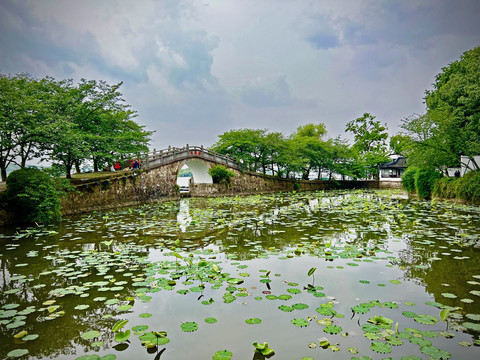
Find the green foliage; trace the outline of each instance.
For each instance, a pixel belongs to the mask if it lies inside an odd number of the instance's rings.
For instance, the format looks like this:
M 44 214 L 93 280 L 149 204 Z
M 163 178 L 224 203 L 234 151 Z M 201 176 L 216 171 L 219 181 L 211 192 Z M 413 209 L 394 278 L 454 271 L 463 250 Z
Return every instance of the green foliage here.
M 193 175 L 190 169 L 191 168 L 183 168 L 179 170 L 178 177 L 192 177 Z
M 262 354 L 264 356 L 269 357 L 274 355 L 274 350 L 270 348 L 266 342 L 262 343 L 254 342 L 253 345 L 255 349 L 255 352 Z
M 333 173 L 358 178 L 364 175 L 363 169 L 355 158 L 354 153 L 346 141 L 339 138 L 325 140 L 326 131 L 325 124 L 308 124 L 298 127 L 296 131 L 288 136 L 278 132 L 269 132 L 265 129 L 261 130 L 248 129 L 232 130 L 220 135 L 218 141 L 211 147 L 214 151 L 234 157 L 246 170 L 268 173 L 281 177 L 295 177 L 300 174 L 305 180 L 309 178 L 314 171 L 320 180 L 322 173 L 327 173 L 330 179 Z
M 430 199 L 432 191 L 436 180 L 442 177 L 442 175 L 436 171 L 431 169 L 421 169 L 416 172 L 415 177 L 415 188 L 417 193 L 421 198 L 426 199 Z
M 383 127 L 380 122 L 375 120 L 375 116 L 365 112 L 363 116 L 349 122 L 346 127 L 346 131 L 353 133 L 355 141 L 353 147 L 353 149 L 357 155 L 358 160 L 363 166 L 367 172 L 366 175 L 371 174 L 378 175 L 379 171 L 378 164 L 388 161 L 386 141 L 388 137 L 386 123 Z
M 465 174 L 463 178 L 461 178 L 460 183 L 457 189 L 457 196 L 459 197 L 477 204 L 480 203 L 480 170 L 478 171 L 471 171 Z
M 415 179 L 417 172 L 419 169 L 415 167 L 408 167 L 407 169 L 402 176 L 402 184 L 405 189 L 409 192 L 415 192 L 416 188 L 415 187 Z
M 60 181 L 56 181 L 45 172 L 34 168 L 25 168 L 14 171 L 7 177 L 7 189 L 5 195 L 7 206 L 22 218 L 26 222 L 49 223 L 59 219 L 61 215 L 60 211 L 61 209 L 60 203 L 61 199 L 65 194 L 64 190 L 65 183 Z
M 227 169 L 225 166 L 221 165 L 215 165 L 210 168 L 208 172 L 212 177 L 214 183 L 219 183 L 229 185 L 231 181 L 231 178 L 235 175 L 233 171 Z
M 122 95 L 118 90 L 123 83 L 110 85 L 103 81 L 89 80 L 82 79 L 77 85 L 71 80 L 56 80 L 48 77 L 40 80 L 35 79 L 26 74 L 7 76 L 0 74 L 0 171 L 3 181 L 6 177 L 6 169 L 9 164 L 16 164 L 24 169 L 27 160 L 34 158 L 47 159 L 61 165 L 68 179 L 74 166 L 79 167 L 84 160 L 88 159 L 93 161 L 95 171 L 106 164 L 139 156 L 148 151 L 147 143 L 152 132 L 147 131 L 132 119 L 137 115 L 124 102 Z
M 427 164 L 439 170 L 459 165 L 460 153 L 471 158 L 480 153 L 480 75 L 480 46 L 464 53 L 459 60 L 453 62 L 444 68 L 436 77 L 433 89 L 425 91 L 425 99 L 427 106 L 427 113 L 421 116 L 417 115 L 403 120 L 402 127 L 413 140 L 412 150 L 408 154 L 409 164 L 421 167 Z M 480 170 L 477 163 L 470 170 Z
M 413 142 L 410 136 L 399 133 L 391 137 L 389 142 L 389 146 L 392 152 L 399 155 L 407 156 L 413 145 Z
M 461 184 L 463 179 L 460 178 L 444 177 L 435 181 L 434 186 L 432 193 L 434 196 L 447 199 L 456 197 L 459 190 L 459 185 Z

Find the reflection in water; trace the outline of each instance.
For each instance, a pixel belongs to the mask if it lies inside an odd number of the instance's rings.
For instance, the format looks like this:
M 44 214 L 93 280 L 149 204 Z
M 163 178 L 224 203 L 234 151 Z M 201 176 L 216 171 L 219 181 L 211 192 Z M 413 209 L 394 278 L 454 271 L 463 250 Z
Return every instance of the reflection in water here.
M 188 199 L 181 199 L 180 201 L 179 210 L 177 216 L 177 221 L 179 225 L 182 232 L 186 232 L 187 228 L 190 224 L 192 222 L 192 218 L 190 214 L 189 201 Z
M 57 227 L 31 230 L 31 235 L 6 229 L 0 238 L 0 359 L 16 348 L 26 348 L 33 358 L 74 359 L 83 354 L 114 354 L 120 359 L 151 357 L 133 332 L 128 344 L 115 342 L 112 327 L 118 320 L 130 320 L 123 330 L 146 325 L 149 331 L 167 331 L 171 342 L 157 349 L 164 359 L 209 359 L 217 350 L 228 348 L 237 359 L 252 358 L 251 341 L 267 341 L 277 353 L 276 358 L 314 358 L 337 359 L 350 358 L 347 348 L 354 345 L 363 354 L 376 358 L 360 326 L 371 316 L 387 316 L 400 324 L 400 329 L 411 328 L 432 329 L 402 314 L 409 311 L 438 317 L 440 309 L 424 304 L 433 301 L 452 307 L 449 328 L 456 330 L 455 339 L 449 342 L 440 336 L 430 340 L 435 346 L 448 349 L 455 359 L 477 358 L 479 347 L 462 347 L 457 343 L 464 341 L 473 342 L 480 334 L 471 327 L 480 322 L 480 254 L 472 245 L 479 235 L 480 213 L 478 208 L 400 199 L 387 192 L 324 192 L 213 199 L 188 199 L 66 219 Z M 328 335 L 329 339 L 340 344 L 341 352 L 308 348 L 308 344 L 324 335 L 323 327 L 313 320 L 319 306 L 328 302 L 328 298 L 314 296 L 303 288 L 310 280 L 306 272 L 316 266 L 315 284 L 321 286 L 325 296 L 335 299 L 335 309 L 345 317 L 331 317 L 332 321 L 351 336 Z M 353 306 L 378 300 L 397 304 L 398 308 L 374 306 L 367 315 L 356 314 L 350 322 Z M 416 345 L 404 340 L 404 345 L 395 347 L 388 356 L 399 358 L 406 355 L 425 357 Z M 219 273 L 189 273 L 189 269 L 203 261 L 209 262 L 201 268 L 219 267 Z M 40 336 L 37 340 L 26 341 L 14 340 L 13 336 L 23 330 Z M 180 323 L 197 321 L 199 330 L 194 333 L 183 333 Z M 312 319 L 309 326 L 300 330 L 290 323 L 293 318 Z M 310 307 L 289 313 L 278 310 L 281 305 L 302 307 L 304 303 Z M 79 335 L 96 329 L 102 334 L 97 338 L 86 341 Z M 247 325 L 244 320 L 259 316 L 263 322 L 259 325 Z M 218 320 L 218 324 L 205 324 L 204 319 L 213 317 Z M 445 329 L 440 321 L 434 330 Z

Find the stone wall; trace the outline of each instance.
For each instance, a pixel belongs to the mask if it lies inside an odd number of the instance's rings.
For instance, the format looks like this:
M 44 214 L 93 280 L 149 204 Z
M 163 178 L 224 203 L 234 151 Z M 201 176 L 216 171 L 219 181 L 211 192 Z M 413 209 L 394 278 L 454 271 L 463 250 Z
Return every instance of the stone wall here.
M 231 184 L 228 186 L 221 184 L 193 184 L 190 189 L 191 196 L 218 196 L 241 195 L 267 193 L 271 193 L 296 190 L 301 191 L 313 191 L 318 190 L 341 189 L 368 188 L 375 189 L 379 187 L 378 181 L 338 181 L 308 180 L 297 180 L 281 178 L 249 172 L 241 172 L 237 170 L 231 170 L 236 174 L 231 180 Z
M 379 184 L 379 188 L 382 189 L 403 189 L 403 185 L 402 185 L 401 181 L 380 181 Z
M 136 173 L 121 177 L 87 183 L 77 186 L 77 191 L 69 193 L 67 198 L 62 201 L 62 212 L 64 215 L 110 208 L 132 204 L 138 204 L 159 199 L 171 199 L 178 198 L 178 194 L 175 190 L 176 179 L 179 164 L 175 163 L 153 169 Z
M 77 192 L 70 193 L 68 197 L 62 203 L 63 215 L 111 208 L 115 207 L 161 200 L 178 199 L 180 195 L 175 188 L 178 171 L 183 165 L 183 161 L 153 168 L 139 173 L 133 173 L 122 177 L 82 184 L 77 187 Z M 379 188 L 378 181 L 309 181 L 285 179 L 248 172 L 241 172 L 237 170 L 232 170 L 235 174 L 228 187 L 222 184 L 193 184 L 190 188 L 190 195 L 200 197 L 242 195 L 268 193 L 297 190 L 302 191 L 337 189 L 370 188 Z M 215 164 L 209 162 L 209 167 Z

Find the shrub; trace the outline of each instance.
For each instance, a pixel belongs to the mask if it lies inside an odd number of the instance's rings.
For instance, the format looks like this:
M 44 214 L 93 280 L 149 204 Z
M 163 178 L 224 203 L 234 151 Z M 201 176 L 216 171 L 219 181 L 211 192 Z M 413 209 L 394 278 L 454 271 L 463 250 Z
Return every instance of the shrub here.
M 415 177 L 418 170 L 418 168 L 414 167 L 409 167 L 404 173 L 401 178 L 403 187 L 409 192 L 413 192 L 416 190 L 415 187 Z
M 61 197 L 65 194 L 62 187 L 66 185 L 60 186 L 45 172 L 38 169 L 30 168 L 26 168 L 14 171 L 7 177 L 7 189 L 5 193 L 5 198 L 8 208 L 15 212 L 22 222 L 29 222 L 48 223 L 59 219 L 61 215 L 60 211 L 61 209 L 60 203 Z
M 216 183 L 220 183 L 224 184 L 229 185 L 231 181 L 231 178 L 235 175 L 233 171 L 229 170 L 224 166 L 220 165 L 215 165 L 210 168 L 208 172 L 212 177 L 213 182 Z
M 457 196 L 466 200 L 470 201 L 474 203 L 480 203 L 480 171 L 470 171 L 464 175 L 464 177 L 460 179 L 460 183 L 457 189 Z
M 436 196 L 442 198 L 455 198 L 457 195 L 457 190 L 459 185 L 462 179 L 458 178 L 447 177 L 443 177 L 435 181 L 432 193 Z
M 425 199 L 429 199 L 430 197 L 436 180 L 442 177 L 442 175 L 434 170 L 430 169 L 421 169 L 416 172 L 415 179 L 415 188 L 417 193 L 421 198 Z

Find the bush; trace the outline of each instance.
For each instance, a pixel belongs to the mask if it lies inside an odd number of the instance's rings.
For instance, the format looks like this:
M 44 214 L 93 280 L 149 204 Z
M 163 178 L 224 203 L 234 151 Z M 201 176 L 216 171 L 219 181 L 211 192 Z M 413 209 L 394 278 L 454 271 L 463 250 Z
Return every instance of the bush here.
M 460 181 L 457 190 L 457 196 L 471 202 L 476 203 L 480 203 L 480 171 L 471 171 L 466 173 L 463 178 L 459 179 Z
M 409 192 L 415 192 L 416 188 L 415 187 L 415 177 L 418 170 L 418 168 L 414 167 L 409 167 L 404 173 L 401 178 L 403 187 Z
M 210 168 L 208 172 L 212 177 L 213 182 L 215 183 L 219 183 L 229 185 L 231 181 L 231 178 L 235 175 L 233 171 L 228 170 L 225 166 L 219 165 L 215 165 Z
M 461 183 L 462 178 L 444 177 L 435 181 L 433 190 L 432 192 L 434 196 L 442 198 L 453 198 L 457 197 L 457 193 L 458 187 Z
M 7 177 L 7 189 L 5 193 L 5 198 L 8 208 L 15 212 L 21 222 L 28 222 L 49 223 L 60 218 L 61 214 L 60 212 L 61 208 L 60 204 L 61 198 L 65 193 L 47 173 L 38 169 L 30 168 L 26 168 L 14 171 Z
M 415 188 L 417 193 L 421 198 L 425 199 L 429 199 L 430 197 L 436 180 L 442 177 L 442 175 L 434 170 L 430 169 L 421 169 L 416 172 L 415 179 Z

